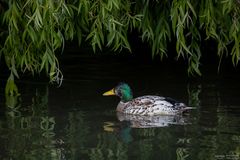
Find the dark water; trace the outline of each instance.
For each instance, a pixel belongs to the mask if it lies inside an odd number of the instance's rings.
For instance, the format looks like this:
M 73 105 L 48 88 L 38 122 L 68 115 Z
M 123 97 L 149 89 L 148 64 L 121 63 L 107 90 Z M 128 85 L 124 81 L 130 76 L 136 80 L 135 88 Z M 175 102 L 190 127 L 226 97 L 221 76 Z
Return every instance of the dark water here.
M 179 69 L 145 63 L 125 62 L 113 59 L 109 61 L 104 59 L 74 58 L 78 64 L 65 61 L 63 85 L 59 88 L 49 84 L 29 80 L 19 81 L 18 84 L 21 95 L 16 97 L 4 97 L 2 87 L 1 92 L 0 121 L 0 159 L 55 159 L 97 160 L 116 159 L 123 160 L 128 159 L 149 160 L 160 159 L 167 160 L 200 159 L 204 160 L 209 159 L 215 160 L 220 159 L 240 159 L 240 81 L 240 77 L 235 74 L 207 75 L 197 79 L 190 79 Z M 118 117 L 114 111 L 119 99 L 115 97 L 102 97 L 103 92 L 113 87 L 121 80 L 129 83 L 133 90 L 135 97 L 147 94 L 154 94 L 172 97 L 196 108 L 182 117 L 157 117 L 156 121 L 152 127 L 132 121 L 119 121 L 125 118 L 129 120 L 132 117 Z M 154 121 L 147 119 L 145 124 Z

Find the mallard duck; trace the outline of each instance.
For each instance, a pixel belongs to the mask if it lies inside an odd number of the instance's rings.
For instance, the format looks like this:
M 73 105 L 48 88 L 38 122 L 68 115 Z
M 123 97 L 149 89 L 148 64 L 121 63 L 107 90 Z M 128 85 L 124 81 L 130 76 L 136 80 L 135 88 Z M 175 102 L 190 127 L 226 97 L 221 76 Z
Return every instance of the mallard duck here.
M 141 96 L 142 97 L 133 98 L 132 90 L 131 89 L 128 84 L 121 82 L 114 88 L 104 93 L 103 96 L 107 96 L 114 95 L 118 96 L 121 99 L 116 109 L 118 113 L 119 112 L 136 115 L 150 115 L 148 116 L 157 115 L 173 115 L 180 114 L 186 110 L 191 109 L 193 109 L 191 107 L 187 107 L 184 103 L 179 102 L 171 98 L 151 95 Z

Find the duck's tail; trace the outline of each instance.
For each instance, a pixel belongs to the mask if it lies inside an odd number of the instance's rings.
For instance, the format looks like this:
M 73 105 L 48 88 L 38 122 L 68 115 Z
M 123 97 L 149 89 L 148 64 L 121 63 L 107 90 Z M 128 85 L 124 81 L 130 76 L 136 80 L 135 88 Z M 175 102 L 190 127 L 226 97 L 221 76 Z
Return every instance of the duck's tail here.
M 175 106 L 181 110 L 187 110 L 196 109 L 194 107 L 190 107 L 183 103 L 176 103 Z
M 177 103 L 176 105 L 179 111 L 179 113 L 183 113 L 184 112 L 195 109 L 194 107 L 190 107 L 183 103 Z
M 197 108 L 194 107 L 189 107 L 187 106 L 183 109 L 186 110 L 192 110 Z
M 186 114 L 187 112 L 188 114 L 190 110 L 193 110 L 197 108 L 191 107 L 186 106 L 182 108 L 181 113 Z

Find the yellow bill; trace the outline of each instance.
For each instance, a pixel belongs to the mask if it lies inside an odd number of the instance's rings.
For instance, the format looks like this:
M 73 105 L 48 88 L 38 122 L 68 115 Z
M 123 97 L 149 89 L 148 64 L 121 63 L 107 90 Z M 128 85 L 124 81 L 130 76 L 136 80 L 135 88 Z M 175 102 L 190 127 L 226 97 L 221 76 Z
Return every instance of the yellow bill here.
M 108 91 L 104 93 L 103 92 L 103 96 L 104 96 L 117 95 L 114 93 L 114 89 Z

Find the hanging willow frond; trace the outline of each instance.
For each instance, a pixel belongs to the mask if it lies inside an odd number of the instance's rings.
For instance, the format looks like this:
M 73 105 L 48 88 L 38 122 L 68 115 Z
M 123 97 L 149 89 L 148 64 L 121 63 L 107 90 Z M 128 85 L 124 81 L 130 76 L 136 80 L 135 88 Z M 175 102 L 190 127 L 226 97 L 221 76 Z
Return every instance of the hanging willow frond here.
M 201 41 L 210 39 L 214 40 L 218 43 L 216 53 L 220 58 L 219 67 L 223 56 L 231 56 L 233 65 L 236 66 L 240 59 L 240 52 L 239 48 L 240 38 L 240 5 L 239 1 L 229 0 L 214 1 L 204 0 L 199 1 L 187 0 L 165 0 L 159 1 L 141 0 L 137 1 L 131 0 L 99 0 L 95 1 L 89 0 L 57 0 L 53 1 L 41 0 L 36 1 L 32 0 L 23 1 L 19 0 L 5 0 L 0 2 L 0 7 L 1 11 L 0 18 L 3 23 L 0 28 L 1 44 L 0 54 L 4 56 L 7 65 L 14 75 L 17 76 L 19 71 L 29 71 L 33 73 L 38 73 L 44 70 L 49 76 L 51 81 L 55 80 L 60 82 L 62 76 L 56 55 L 58 48 L 64 48 L 64 40 L 78 39 L 80 45 L 83 40 L 87 40 L 92 46 L 93 50 L 101 49 L 105 46 L 110 47 L 115 51 L 126 48 L 130 51 L 131 47 L 128 41 L 128 33 L 134 30 L 138 30 L 141 36 L 143 41 L 149 43 L 152 48 L 152 56 L 160 55 L 161 58 L 167 57 L 168 53 L 167 49 L 169 44 L 175 42 L 176 53 L 176 57 L 182 57 L 188 61 L 188 73 L 202 75 L 199 68 L 201 59 Z

